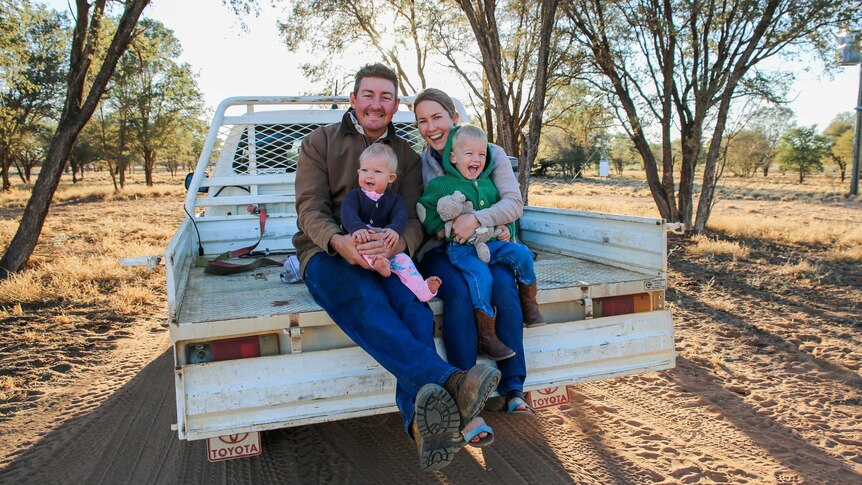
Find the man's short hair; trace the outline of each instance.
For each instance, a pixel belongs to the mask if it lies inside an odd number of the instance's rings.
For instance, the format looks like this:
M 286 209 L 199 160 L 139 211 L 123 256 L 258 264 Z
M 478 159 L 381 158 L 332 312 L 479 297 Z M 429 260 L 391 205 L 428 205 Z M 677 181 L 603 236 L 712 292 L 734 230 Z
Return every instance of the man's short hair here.
M 363 150 L 359 157 L 360 162 L 365 159 L 379 155 L 387 157 L 390 162 L 389 168 L 392 173 L 397 173 L 398 163 L 397 157 L 393 149 L 389 145 L 382 143 L 374 143 Z
M 353 90 L 353 94 L 358 95 L 358 90 L 362 79 L 368 77 L 381 78 L 391 81 L 394 85 L 394 93 L 397 97 L 398 91 L 398 79 L 396 73 L 387 66 L 380 63 L 375 63 L 373 64 L 367 64 L 358 70 L 355 76 L 355 82 Z
M 486 132 L 480 127 L 472 124 L 464 124 L 459 126 L 456 132 L 452 136 L 452 144 L 453 148 L 457 144 L 464 139 L 474 139 L 481 140 L 488 144 L 488 140 Z

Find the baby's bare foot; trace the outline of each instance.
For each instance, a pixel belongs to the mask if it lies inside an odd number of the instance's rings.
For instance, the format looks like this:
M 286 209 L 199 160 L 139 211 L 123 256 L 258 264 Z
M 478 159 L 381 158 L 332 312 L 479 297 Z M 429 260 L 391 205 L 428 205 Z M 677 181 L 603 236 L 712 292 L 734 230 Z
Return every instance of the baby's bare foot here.
M 391 274 L 391 268 L 389 260 L 385 258 L 379 258 L 373 262 L 373 267 L 381 276 L 385 277 L 389 277 Z
M 442 283 L 442 281 L 439 277 L 433 276 L 426 279 L 426 281 L 428 288 L 431 293 L 436 293 L 438 289 Z

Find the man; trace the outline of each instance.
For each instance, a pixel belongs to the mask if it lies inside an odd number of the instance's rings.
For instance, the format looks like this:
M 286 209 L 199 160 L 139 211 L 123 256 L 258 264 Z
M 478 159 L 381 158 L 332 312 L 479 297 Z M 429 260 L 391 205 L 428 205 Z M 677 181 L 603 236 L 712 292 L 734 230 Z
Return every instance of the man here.
M 340 123 L 318 128 L 302 141 L 296 177 L 296 202 L 299 230 L 293 240 L 308 289 L 317 302 L 350 338 L 397 378 L 396 401 L 407 431 L 416 441 L 422 470 L 440 469 L 450 463 L 461 445 L 475 436 L 476 430 L 459 434 L 463 424 L 469 423 L 481 411 L 488 396 L 496 388 L 500 373 L 490 366 L 478 365 L 467 371 L 461 371 L 447 363 L 436 353 L 433 337 L 433 314 L 427 305 L 418 301 L 398 278 L 384 278 L 373 271 L 363 256 L 390 258 L 399 252 L 416 253 L 424 235 L 414 209 L 423 188 L 420 159 L 406 141 L 397 136 L 391 121 L 398 108 L 397 77 L 392 70 L 380 64 L 365 65 L 357 72 L 348 110 Z M 340 226 L 340 206 L 346 194 L 356 186 L 359 154 L 372 143 L 387 143 L 398 156 L 399 175 L 389 188 L 402 196 L 408 208 L 408 227 L 393 248 L 386 248 L 381 234 L 372 236 L 372 241 L 357 245 Z

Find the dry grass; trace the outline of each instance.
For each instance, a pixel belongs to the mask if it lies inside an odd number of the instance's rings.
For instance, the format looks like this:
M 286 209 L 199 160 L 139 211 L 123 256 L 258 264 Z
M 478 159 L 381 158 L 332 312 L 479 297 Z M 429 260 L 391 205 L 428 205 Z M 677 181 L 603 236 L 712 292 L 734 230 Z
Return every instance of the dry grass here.
M 103 171 L 86 173 L 85 179 L 73 184 L 70 177 L 64 177 L 53 197 L 53 203 L 64 202 L 134 200 L 140 198 L 162 197 L 171 195 L 176 196 L 185 195 L 185 190 L 180 177 L 173 178 L 169 174 L 161 173 L 154 174 L 154 186 L 149 187 L 144 183 L 143 174 L 132 174 L 127 176 L 125 186 L 121 192 L 115 192 L 109 174 Z M 0 207 L 7 208 L 24 207 L 30 197 L 31 187 L 23 184 L 17 184 L 10 191 L 0 192 Z M 35 174 L 33 179 L 35 183 Z
M 64 183 L 59 187 L 38 244 L 25 269 L 0 282 L 0 323 L 4 328 L 0 346 L 0 416 L 9 410 L 2 403 L 33 400 L 40 394 L 38 388 L 95 363 L 106 354 L 101 351 L 112 347 L 117 337 L 129 333 L 124 329 L 143 317 L 164 314 L 165 276 L 162 270 L 149 272 L 144 268 L 119 266 L 119 257 L 161 254 L 182 217 L 182 180 L 162 176 L 157 187 L 149 188 L 133 177 L 122 194 L 114 194 L 110 178 L 88 175 L 84 182 L 75 185 Z M 0 243 L 5 247 L 14 235 L 27 194 L 20 188 L 0 196 Z
M 824 249 L 823 258 L 831 261 L 862 262 L 862 205 L 841 195 L 848 190 L 849 182 L 842 183 L 835 175 L 824 175 L 808 178 L 804 185 L 798 185 L 793 176 L 775 173 L 766 178 L 758 176 L 751 179 L 725 177 L 718 191 L 719 195 L 707 227 L 733 239 L 752 239 L 793 244 L 817 245 Z M 530 190 L 530 204 L 541 206 L 651 217 L 660 217 L 642 174 L 631 172 L 619 177 L 604 179 L 580 179 L 574 182 L 565 182 L 553 179 L 539 179 L 532 184 Z M 699 240 L 694 251 L 734 253 L 745 249 L 741 245 L 739 250 Z
M 697 235 L 692 238 L 693 244 L 686 249 L 689 253 L 695 255 L 722 256 L 730 256 L 734 260 L 742 258 L 747 258 L 750 254 L 749 248 L 738 242 L 722 240 L 711 239 L 703 235 Z

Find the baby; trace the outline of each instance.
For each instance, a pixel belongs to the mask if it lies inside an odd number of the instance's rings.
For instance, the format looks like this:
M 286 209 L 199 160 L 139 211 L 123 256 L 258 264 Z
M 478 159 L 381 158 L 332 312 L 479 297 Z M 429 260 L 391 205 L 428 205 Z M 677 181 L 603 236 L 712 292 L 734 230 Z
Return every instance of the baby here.
M 344 199 L 341 209 L 341 224 L 351 235 L 355 244 L 369 242 L 371 233 L 383 233 L 385 246 L 390 249 L 396 244 L 407 225 L 407 214 L 406 205 L 400 195 L 393 191 L 386 191 L 387 187 L 397 178 L 397 158 L 394 152 L 389 146 L 382 143 L 374 143 L 362 152 L 359 159 L 358 180 L 359 187 L 349 192 Z M 442 281 L 436 276 L 424 280 L 409 257 L 404 253 L 398 253 L 390 259 L 363 256 L 376 272 L 385 278 L 395 273 L 420 301 L 426 302 L 435 296 Z

